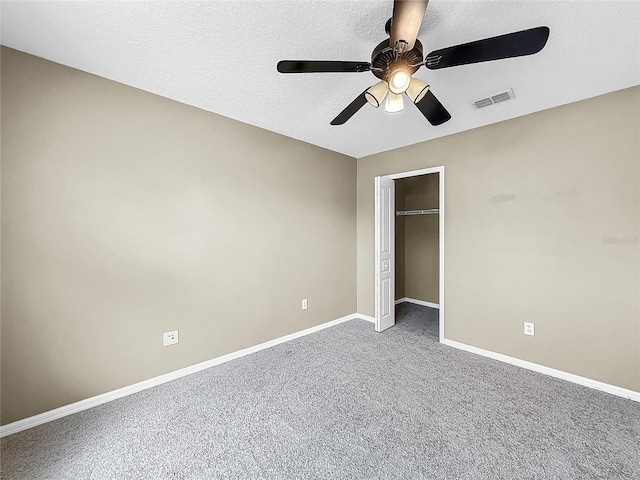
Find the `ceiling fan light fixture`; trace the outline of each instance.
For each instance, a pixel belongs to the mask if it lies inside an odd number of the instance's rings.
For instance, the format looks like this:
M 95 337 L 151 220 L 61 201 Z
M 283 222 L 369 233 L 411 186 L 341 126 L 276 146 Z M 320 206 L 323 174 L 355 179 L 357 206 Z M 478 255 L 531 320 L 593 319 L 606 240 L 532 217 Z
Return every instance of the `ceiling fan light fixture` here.
M 430 86 L 424 82 L 416 78 L 412 78 L 411 83 L 409 87 L 406 92 L 407 95 L 414 104 L 419 102 L 426 94 L 429 90 Z
M 389 89 L 392 93 L 397 94 L 401 94 L 405 92 L 409 87 L 411 82 L 411 77 L 408 73 L 400 69 L 393 72 L 389 77 L 388 84 L 389 82 Z
M 387 100 L 385 106 L 385 112 L 390 113 L 396 113 L 401 111 L 404 109 L 404 105 L 403 98 L 402 94 L 397 94 L 390 91 L 387 97 Z
M 387 93 L 388 89 L 388 84 L 383 80 L 372 86 L 365 92 L 365 97 L 368 102 L 369 103 L 377 109 L 382 103 Z

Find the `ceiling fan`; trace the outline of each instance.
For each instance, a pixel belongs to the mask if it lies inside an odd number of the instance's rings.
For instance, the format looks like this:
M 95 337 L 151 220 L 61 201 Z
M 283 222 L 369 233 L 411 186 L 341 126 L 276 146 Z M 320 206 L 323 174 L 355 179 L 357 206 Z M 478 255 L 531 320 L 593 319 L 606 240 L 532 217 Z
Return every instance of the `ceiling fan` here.
M 433 94 L 428 84 L 411 76 L 423 65 L 432 70 L 494 60 L 530 55 L 539 52 L 546 44 L 549 34 L 549 27 L 542 26 L 432 51 L 423 60 L 423 47 L 417 37 L 429 0 L 394 0 L 392 19 L 386 22 L 385 31 L 390 37 L 376 46 L 369 62 L 284 60 L 277 63 L 277 70 L 281 73 L 352 72 L 357 73 L 371 71 L 380 81 L 363 92 L 331 121 L 331 125 L 342 125 L 367 103 L 379 108 L 386 96 L 385 112 L 397 112 L 403 109 L 403 93 L 409 98 L 432 125 L 439 125 L 449 120 L 451 115 Z

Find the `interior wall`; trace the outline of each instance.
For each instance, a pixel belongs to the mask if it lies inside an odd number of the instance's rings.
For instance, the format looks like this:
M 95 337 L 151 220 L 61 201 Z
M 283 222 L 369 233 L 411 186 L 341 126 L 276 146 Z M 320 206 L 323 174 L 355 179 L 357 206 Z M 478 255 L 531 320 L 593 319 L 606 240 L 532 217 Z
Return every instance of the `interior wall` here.
M 2 203 L 2 323 L 1 358 L 2 424 L 14 421 L 354 313 L 356 309 L 356 163 L 354 159 L 3 47 L 1 51 Z M 163 348 L 162 332 L 179 329 L 180 343 Z M 301 298 L 309 299 L 309 310 L 301 311 Z
M 396 239 L 404 242 L 400 253 L 396 242 L 396 260 L 402 254 L 403 271 L 399 272 L 403 277 L 403 296 L 413 299 L 438 304 L 439 300 L 439 215 L 428 215 L 400 216 L 395 218 L 403 221 L 395 227 L 402 229 L 400 236 L 396 233 Z M 408 210 L 434 209 L 439 208 L 439 174 L 435 173 L 400 179 L 395 181 L 396 189 L 401 186 L 403 209 Z
M 500 123 L 359 159 L 358 164 L 358 312 L 369 315 L 374 314 L 374 177 L 441 165 L 445 165 L 445 338 L 640 392 L 640 256 L 639 252 L 640 220 L 640 87 L 635 87 Z M 535 322 L 535 337 L 522 335 L 524 322 Z M 505 104 L 490 108 L 510 108 Z
M 405 290 L 405 226 L 406 224 L 404 216 L 395 216 L 395 299 L 398 300 L 406 297 Z M 394 180 L 395 200 L 395 210 L 404 210 L 405 194 L 405 183 L 401 180 Z

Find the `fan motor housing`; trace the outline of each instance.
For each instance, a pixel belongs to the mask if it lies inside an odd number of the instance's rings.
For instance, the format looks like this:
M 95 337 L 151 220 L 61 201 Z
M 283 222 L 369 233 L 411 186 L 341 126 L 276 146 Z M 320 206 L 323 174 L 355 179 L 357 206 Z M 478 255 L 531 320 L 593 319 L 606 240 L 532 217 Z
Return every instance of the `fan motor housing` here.
M 387 39 L 376 46 L 372 53 L 371 59 L 372 73 L 382 80 L 388 81 L 389 76 L 395 71 L 399 69 L 403 70 L 411 75 L 417 71 L 423 62 L 423 47 L 420 41 L 416 39 L 415 44 L 413 49 L 396 56 L 392 47 L 389 45 L 390 39 Z

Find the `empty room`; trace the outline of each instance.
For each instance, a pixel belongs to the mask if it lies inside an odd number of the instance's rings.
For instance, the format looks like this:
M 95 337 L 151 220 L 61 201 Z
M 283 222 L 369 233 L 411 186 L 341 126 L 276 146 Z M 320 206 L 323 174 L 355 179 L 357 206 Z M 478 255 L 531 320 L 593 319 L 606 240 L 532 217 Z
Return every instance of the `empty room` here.
M 1 309 L 0 338 L 0 470 L 2 479 L 210 479 L 214 478 L 511 479 L 640 479 L 640 1 L 272 0 L 30 1 L 0 0 Z

